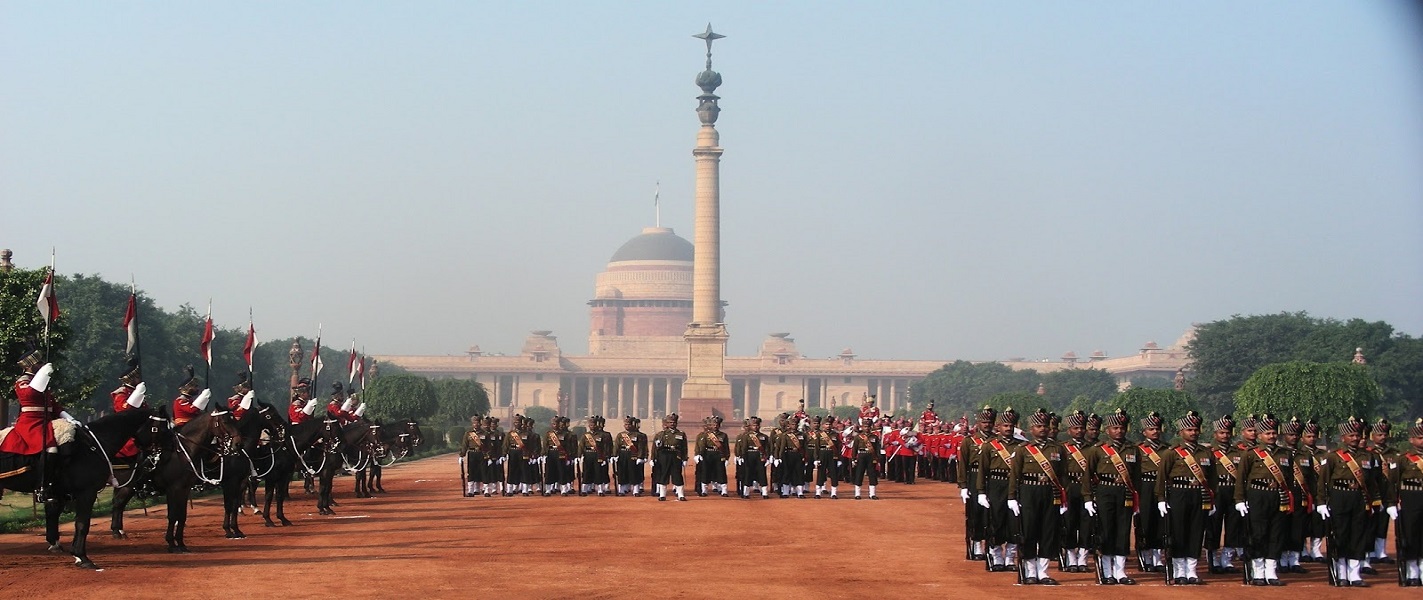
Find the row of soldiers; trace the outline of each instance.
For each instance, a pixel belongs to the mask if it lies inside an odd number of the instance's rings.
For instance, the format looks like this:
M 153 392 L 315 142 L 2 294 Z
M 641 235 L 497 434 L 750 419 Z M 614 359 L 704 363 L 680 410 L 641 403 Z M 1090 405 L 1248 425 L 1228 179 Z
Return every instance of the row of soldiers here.
M 590 416 L 581 436 L 570 431 L 570 419 L 556 415 L 543 435 L 535 433 L 533 420 L 516 414 L 511 431 L 503 431 L 496 416 L 475 416 L 462 441 L 459 458 L 465 496 L 595 495 L 642 496 L 646 482 L 646 464 L 650 462 L 654 496 L 665 502 L 670 492 L 678 501 L 686 501 L 684 470 L 690 460 L 695 472 L 695 489 L 698 496 L 715 495 L 768 498 L 774 490 L 782 498 L 837 498 L 841 480 L 853 481 L 855 499 L 863 499 L 862 487 L 868 477 L 868 499 L 877 500 L 881 440 L 868 420 L 856 425 L 831 418 L 798 418 L 782 414 L 776 428 L 764 433 L 760 417 L 749 418 L 734 441 L 722 428 L 722 418 L 712 416 L 702 421 L 702 430 L 693 439 L 679 428 L 679 416 L 673 413 L 662 419 L 662 429 L 650 437 L 641 430 L 641 419 L 624 417 L 622 433 L 608 433 L 604 416 Z M 734 465 L 735 490 L 728 487 L 728 467 Z
M 1103 584 L 1136 584 L 1126 573 L 1126 560 L 1135 541 L 1139 570 L 1163 574 L 1168 584 L 1202 584 L 1198 562 L 1205 549 L 1211 574 L 1241 573 L 1246 584 L 1284 586 L 1279 573 L 1305 573 L 1302 562 L 1324 562 L 1334 585 L 1364 587 L 1361 575 L 1377 573 L 1370 562 L 1392 562 L 1385 553 L 1389 524 L 1396 526 L 1400 586 L 1418 586 L 1423 566 L 1423 418 L 1408 431 L 1410 448 L 1402 451 L 1387 446 L 1390 424 L 1384 419 L 1371 426 L 1352 417 L 1339 425 L 1339 445 L 1323 449 L 1320 425 L 1292 418 L 1285 424 L 1272 415 L 1252 416 L 1241 423 L 1241 439 L 1235 440 L 1236 423 L 1229 415 L 1212 422 L 1212 442 L 1201 441 L 1204 420 L 1193 411 L 1175 421 L 1179 444 L 1164 443 L 1165 419 L 1153 412 L 1140 421 L 1143 442 L 1127 442 L 1131 418 L 1120 410 L 1102 420 L 1106 439 L 1093 439 L 1088 433 L 1091 420 L 1079 412 L 1062 419 L 1041 409 L 1030 416 L 1027 440 L 1015 434 L 1019 417 L 1011 408 L 999 413 L 985 406 L 959 454 L 961 496 L 966 506 L 966 554 L 992 571 L 1017 570 L 1021 583 L 1055 585 L 1046 565 L 1055 558 L 1064 572 L 1087 572 L 1087 553 L 1096 553 L 1096 579 Z M 1235 556 L 1243 558 L 1243 571 L 1232 565 Z M 1059 429 L 1065 425 L 1067 437 L 1059 442 Z

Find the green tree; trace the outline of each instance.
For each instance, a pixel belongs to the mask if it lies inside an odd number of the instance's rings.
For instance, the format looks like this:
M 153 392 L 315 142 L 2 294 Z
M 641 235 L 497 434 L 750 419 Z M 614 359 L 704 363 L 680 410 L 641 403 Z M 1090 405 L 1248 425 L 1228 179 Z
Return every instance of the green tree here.
M 1169 390 L 1174 390 L 1174 379 L 1168 377 L 1153 375 L 1143 375 L 1130 378 L 1129 383 L 1132 388 L 1160 389 Z
M 1199 410 L 1196 400 L 1189 393 L 1172 389 L 1132 388 L 1117 394 L 1105 402 L 1097 404 L 1096 413 L 1104 415 L 1113 413 L 1120 407 L 1133 419 L 1132 429 L 1136 430 L 1136 421 L 1153 411 L 1159 413 L 1168 423 L 1184 415 L 1190 410 Z
M 998 394 L 1012 392 L 1028 392 L 1036 388 L 1039 378 L 1038 372 L 1031 370 L 1016 371 L 1000 363 L 973 363 L 961 360 L 943 366 L 913 386 L 910 393 L 917 403 L 934 401 L 938 413 L 944 415 L 957 415 L 976 412 L 990 398 Z
M 5 390 L 0 396 L 0 424 L 8 423 L 11 413 L 8 406 L 14 399 L 13 383 L 22 372 L 16 362 L 25 351 L 27 339 L 42 349 L 45 345 L 43 321 L 35 305 L 48 269 L 31 270 L 16 268 L 8 272 L 0 272 L 0 375 L 3 379 Z M 57 277 L 55 287 L 61 310 L 61 317 L 51 326 L 48 340 L 51 352 L 47 360 L 55 364 L 56 372 L 52 387 L 63 404 L 69 406 L 82 397 L 76 388 L 75 364 L 66 353 L 72 318 L 68 314 L 67 289 L 61 278 Z
M 1255 371 L 1268 364 L 1292 360 L 1299 345 L 1318 326 L 1318 322 L 1303 312 L 1247 316 L 1235 315 L 1228 319 L 1197 326 L 1195 337 L 1186 347 L 1192 360 L 1192 373 L 1188 381 L 1188 386 L 1209 413 L 1220 414 L 1228 412 L 1236 391 Z
M 858 418 L 860 408 L 856 406 L 838 405 L 830 410 L 837 420 L 848 420 L 852 421 Z
M 1005 392 L 996 394 L 988 399 L 985 404 L 991 406 L 1000 413 L 1006 408 L 1011 407 L 1019 415 L 1021 427 L 1021 421 L 1038 408 L 1052 409 L 1045 404 L 1043 397 L 1031 392 Z
M 557 414 L 553 409 L 543 406 L 533 405 L 524 408 L 523 413 L 525 417 L 533 419 L 536 432 L 541 435 L 547 432 L 549 428 L 549 422 Z
M 1238 413 L 1271 413 L 1284 420 L 1296 415 L 1302 419 L 1313 417 L 1327 427 L 1345 420 L 1352 415 L 1366 420 L 1382 398 L 1382 391 L 1364 366 L 1347 363 L 1316 363 L 1296 361 L 1268 365 L 1260 369 L 1249 378 L 1236 395 L 1236 409 Z
M 436 413 L 439 408 L 434 385 L 428 379 L 413 375 L 393 375 L 381 377 L 370 383 L 370 387 L 365 391 L 364 400 L 367 406 L 366 416 L 374 420 L 393 421 L 406 419 L 425 420 Z
M 1063 409 L 1074 402 L 1080 397 L 1086 397 L 1084 412 L 1090 412 L 1095 403 L 1107 400 L 1118 391 L 1115 377 L 1106 371 L 1098 369 L 1068 369 L 1044 374 L 1040 376 L 1045 390 L 1044 403 L 1049 410 Z
M 438 422 L 453 425 L 462 425 L 467 424 L 471 416 L 487 414 L 489 410 L 489 398 L 484 386 L 476 381 L 465 379 L 441 379 L 433 382 L 439 407 L 435 417 Z

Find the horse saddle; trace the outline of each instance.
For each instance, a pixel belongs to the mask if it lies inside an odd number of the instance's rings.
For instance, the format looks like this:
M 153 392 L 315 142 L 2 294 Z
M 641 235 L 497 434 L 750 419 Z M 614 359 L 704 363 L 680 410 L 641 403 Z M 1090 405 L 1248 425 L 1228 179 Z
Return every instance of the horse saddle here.
M 56 440 L 59 445 L 74 441 L 76 437 L 76 427 L 71 423 L 62 419 L 56 419 L 49 422 Z M 0 445 L 5 439 L 13 431 L 13 426 L 0 429 Z

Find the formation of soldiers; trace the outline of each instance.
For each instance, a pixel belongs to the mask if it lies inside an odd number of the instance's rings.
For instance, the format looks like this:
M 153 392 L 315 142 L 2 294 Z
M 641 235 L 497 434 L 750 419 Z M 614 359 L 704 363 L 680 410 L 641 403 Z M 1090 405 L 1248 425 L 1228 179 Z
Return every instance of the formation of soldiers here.
M 637 417 L 624 417 L 620 433 L 607 432 L 605 417 L 589 416 L 581 436 L 570 431 L 570 418 L 552 417 L 545 434 L 535 434 L 533 420 L 515 414 L 511 431 L 502 430 L 496 416 L 474 416 L 458 453 L 465 497 L 524 496 L 644 496 L 650 469 L 652 498 L 687 500 L 684 470 L 690 465 L 694 474 L 693 492 L 698 496 L 753 498 L 838 498 L 842 481 L 853 487 L 852 499 L 879 500 L 878 488 L 881 477 L 912 485 L 918 475 L 944 481 L 953 479 L 959 433 L 927 409 L 919 422 L 880 416 L 868 396 L 859 419 L 842 421 L 830 416 L 809 416 L 803 409 L 779 415 L 775 427 L 763 432 L 763 420 L 757 416 L 746 420 L 735 437 L 722 430 L 723 418 L 710 417 L 701 421 L 701 430 L 693 436 L 679 428 L 680 417 L 674 413 L 663 418 L 662 427 L 649 438 Z
M 1193 411 L 1173 422 L 1179 443 L 1167 445 L 1164 417 L 1153 412 L 1140 420 L 1142 442 L 1127 441 L 1132 418 L 1121 410 L 1104 418 L 1075 412 L 1064 419 L 1041 408 L 1029 416 L 1026 434 L 1018 429 L 1019 415 L 1009 407 L 1000 413 L 986 406 L 959 448 L 957 480 L 966 510 L 966 558 L 983 561 L 990 572 L 1016 571 L 1021 584 L 1057 585 L 1048 564 L 1056 560 L 1060 572 L 1094 572 L 1100 585 L 1136 585 L 1125 566 L 1134 544 L 1138 572 L 1160 574 L 1168 585 L 1204 585 L 1199 563 L 1204 552 L 1209 574 L 1239 574 L 1246 585 L 1283 586 L 1282 573 L 1307 573 L 1302 563 L 1321 563 L 1334 586 L 1367 587 L 1362 575 L 1378 575 L 1375 564 L 1396 563 L 1386 552 L 1389 530 L 1394 528 L 1399 586 L 1423 586 L 1423 418 L 1407 431 L 1408 447 L 1399 451 L 1388 444 L 1392 424 L 1382 418 L 1371 425 L 1352 417 L 1338 426 L 1338 444 L 1327 449 L 1320 424 L 1293 418 L 1284 423 L 1271 414 L 1247 417 L 1239 426 L 1229 414 L 1211 423 L 1211 440 L 1200 439 L 1207 423 Z

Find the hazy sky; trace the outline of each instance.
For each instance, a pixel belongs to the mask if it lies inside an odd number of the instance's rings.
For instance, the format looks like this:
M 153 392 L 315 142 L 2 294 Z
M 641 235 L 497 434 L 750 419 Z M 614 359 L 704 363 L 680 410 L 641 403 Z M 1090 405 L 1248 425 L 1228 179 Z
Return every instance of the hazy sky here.
M 1006 3 L 1002 2 L 727 2 L 0 2 L 0 241 L 23 267 L 38 267 L 57 246 L 59 271 L 136 282 L 165 307 L 212 302 L 220 325 L 243 326 L 250 305 L 264 339 L 312 334 L 323 321 L 329 346 L 355 337 L 371 353 L 447 354 L 478 344 L 486 351 L 516 352 L 529 329 L 552 329 L 566 352 L 584 353 L 594 277 L 621 243 L 652 223 L 654 181 L 661 180 L 664 224 L 691 240 L 696 74 L 703 66 L 704 43 L 690 36 L 713 22 L 721 89 L 723 291 L 733 354 L 750 354 L 769 331 L 791 331 L 805 354 L 822 358 L 850 345 L 861 357 L 967 359 L 1133 353 L 1147 339 L 1170 344 L 1191 324 L 1243 314 L 1306 310 L 1315 315 L 1388 321 L 1411 335 L 1423 334 L 1423 38 L 1411 2 Z

